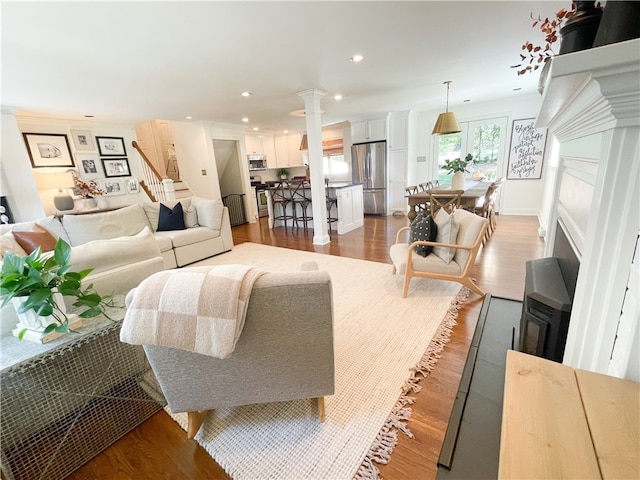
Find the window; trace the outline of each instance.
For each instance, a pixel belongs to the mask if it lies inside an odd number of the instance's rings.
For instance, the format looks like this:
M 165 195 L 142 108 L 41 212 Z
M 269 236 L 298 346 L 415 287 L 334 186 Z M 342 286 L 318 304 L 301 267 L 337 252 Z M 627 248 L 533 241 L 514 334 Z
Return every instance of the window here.
M 325 177 L 335 181 L 347 181 L 351 180 L 351 169 L 349 164 L 344 160 L 344 154 L 331 155 L 323 155 L 323 172 Z
M 470 167 L 465 176 L 469 178 L 473 177 L 494 180 L 500 176 L 496 173 L 503 170 L 505 151 L 507 117 L 460 123 L 462 129 L 460 133 L 439 136 L 436 143 L 438 164 L 437 177 L 442 185 L 451 184 L 451 177 L 443 167 L 446 160 L 465 157 L 469 152 L 478 160 L 478 164 Z

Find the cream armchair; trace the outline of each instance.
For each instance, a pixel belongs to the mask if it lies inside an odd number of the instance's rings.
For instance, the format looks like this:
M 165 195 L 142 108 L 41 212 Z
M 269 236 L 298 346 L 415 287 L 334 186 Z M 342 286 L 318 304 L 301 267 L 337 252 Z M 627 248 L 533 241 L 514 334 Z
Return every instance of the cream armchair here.
M 426 278 L 454 281 L 459 283 L 482 296 L 486 293 L 470 278 L 470 271 L 473 266 L 487 228 L 488 220 L 465 210 L 458 209 L 453 212 L 453 216 L 459 226 L 455 243 L 442 243 L 423 241 L 418 241 L 411 243 L 402 243 L 403 236 L 409 237 L 410 227 L 404 227 L 399 230 L 396 237 L 396 243 L 390 247 L 390 256 L 393 262 L 393 272 L 404 276 L 402 298 L 407 297 L 410 281 L 413 277 Z M 433 252 L 424 258 L 415 252 L 414 247 L 419 245 L 442 247 L 448 247 L 456 249 L 452 259 L 448 264 Z

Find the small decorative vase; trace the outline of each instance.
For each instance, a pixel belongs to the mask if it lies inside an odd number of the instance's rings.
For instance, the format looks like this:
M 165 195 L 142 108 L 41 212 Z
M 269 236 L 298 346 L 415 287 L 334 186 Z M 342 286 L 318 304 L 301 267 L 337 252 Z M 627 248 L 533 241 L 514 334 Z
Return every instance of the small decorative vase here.
M 464 172 L 457 172 L 453 175 L 452 180 L 451 189 L 454 190 L 462 190 L 464 189 L 465 179 Z
M 45 343 L 52 340 L 63 334 L 56 331 L 43 335 L 45 329 L 49 324 L 57 322 L 51 316 L 43 317 L 38 315 L 32 310 L 22 313 L 17 313 L 18 310 L 25 301 L 25 297 L 18 297 L 11 300 L 14 307 L 19 321 L 13 331 L 14 336 L 18 336 L 21 331 L 25 329 L 27 330 L 22 339 Z M 56 303 L 60 311 L 66 314 L 66 306 L 62 294 L 55 292 L 53 295 Z M 69 326 L 76 328 L 81 325 L 82 319 L 76 315 L 67 315 Z
M 102 196 L 98 196 L 97 198 L 96 196 L 96 203 L 98 208 L 103 209 L 104 209 L 109 207 L 108 199 Z
M 81 210 L 88 210 L 96 207 L 96 200 L 93 198 L 84 198 L 82 199 L 78 199 L 76 200 L 78 209 Z

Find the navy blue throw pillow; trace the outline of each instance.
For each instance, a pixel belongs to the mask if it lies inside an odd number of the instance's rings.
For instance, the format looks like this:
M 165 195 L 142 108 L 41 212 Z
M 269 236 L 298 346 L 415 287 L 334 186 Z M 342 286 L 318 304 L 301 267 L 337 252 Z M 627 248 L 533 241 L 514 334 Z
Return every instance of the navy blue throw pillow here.
M 160 204 L 158 227 L 157 231 L 185 230 L 182 204 L 179 202 L 171 209 L 163 204 Z
M 411 224 L 410 237 L 410 242 L 419 241 L 435 241 L 437 234 L 437 226 L 431 215 L 421 212 L 416 217 Z M 433 250 L 433 246 L 419 245 L 413 248 L 418 255 L 425 257 L 429 255 Z

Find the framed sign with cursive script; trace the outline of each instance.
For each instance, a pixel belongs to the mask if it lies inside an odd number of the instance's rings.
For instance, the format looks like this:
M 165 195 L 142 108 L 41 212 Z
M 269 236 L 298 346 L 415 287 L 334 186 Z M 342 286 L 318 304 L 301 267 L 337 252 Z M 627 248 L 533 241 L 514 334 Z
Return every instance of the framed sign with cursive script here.
M 507 175 L 507 179 L 540 179 L 541 175 L 546 139 L 546 129 L 541 129 L 535 128 L 535 119 L 513 120 Z

